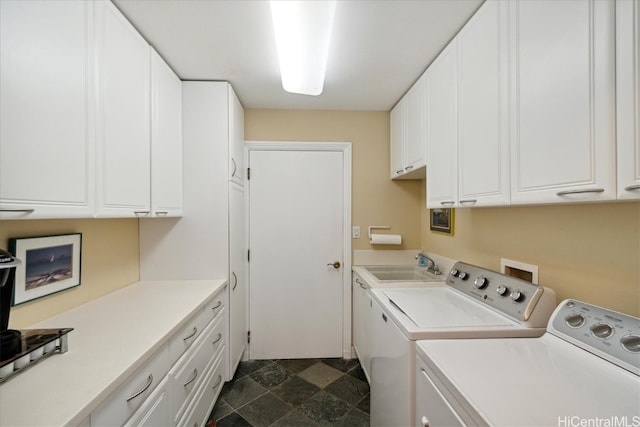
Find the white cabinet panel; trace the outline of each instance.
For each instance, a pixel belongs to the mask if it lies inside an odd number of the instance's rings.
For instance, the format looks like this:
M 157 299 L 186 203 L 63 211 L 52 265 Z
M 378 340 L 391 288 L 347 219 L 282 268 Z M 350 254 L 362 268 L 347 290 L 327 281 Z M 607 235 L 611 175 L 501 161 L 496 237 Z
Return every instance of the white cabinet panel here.
M 167 387 L 168 377 L 165 377 L 154 391 L 145 401 L 135 414 L 124 424 L 125 427 L 142 426 L 155 427 L 172 425 L 170 414 L 170 397 Z
M 459 202 L 460 206 L 491 206 L 508 204 L 510 199 L 509 137 L 508 116 L 508 2 L 500 2 L 488 0 L 457 35 L 458 51 L 458 156 Z
M 616 60 L 617 80 L 617 190 L 618 198 L 626 200 L 640 200 L 640 0 L 621 0 L 616 3 L 616 42 L 617 56 Z
M 244 110 L 239 100 L 230 85 L 228 85 L 228 98 L 229 104 L 228 108 L 229 120 L 229 172 L 230 180 L 239 184 L 244 185 L 245 176 L 244 153 Z
M 93 144 L 92 101 L 93 4 L 89 2 L 65 1 L 0 1 L 0 210 L 33 210 L 33 212 L 2 212 L 2 218 L 30 218 L 89 217 L 93 215 Z
M 615 199 L 614 58 L 614 1 L 560 0 L 551 2 L 522 0 L 511 4 L 511 45 L 513 61 L 511 83 L 513 88 L 511 130 L 512 203 L 559 203 Z
M 133 27 L 111 2 L 97 1 L 96 6 L 96 27 L 98 75 L 97 149 L 97 216 L 130 217 L 137 215 L 147 216 L 150 212 L 150 47 Z
M 425 164 L 426 114 L 426 79 L 424 74 L 396 105 L 390 115 L 390 170 L 392 179 L 421 179 L 425 177 Z
M 235 183 L 231 183 L 229 187 L 229 243 L 230 279 L 229 298 L 229 372 L 234 373 L 246 347 L 248 326 L 248 312 L 247 308 L 248 294 L 247 267 L 247 255 L 245 231 L 245 197 L 243 187 Z
M 156 52 L 152 49 L 151 58 L 151 82 L 152 86 L 151 95 L 151 212 L 153 216 L 178 216 L 182 215 L 183 189 L 182 136 L 182 83 L 172 70 Z
M 362 279 L 354 274 L 352 286 L 352 303 L 353 307 L 352 311 L 353 325 L 353 346 L 356 352 L 363 370 L 368 381 L 370 382 L 371 368 L 370 369 L 371 357 L 371 300 L 367 287 Z
M 456 40 L 453 40 L 441 53 L 426 71 L 427 95 L 427 157 L 430 161 L 428 166 L 427 189 L 427 208 L 433 208 L 452 207 L 457 205 L 458 188 L 457 169 L 457 73 Z

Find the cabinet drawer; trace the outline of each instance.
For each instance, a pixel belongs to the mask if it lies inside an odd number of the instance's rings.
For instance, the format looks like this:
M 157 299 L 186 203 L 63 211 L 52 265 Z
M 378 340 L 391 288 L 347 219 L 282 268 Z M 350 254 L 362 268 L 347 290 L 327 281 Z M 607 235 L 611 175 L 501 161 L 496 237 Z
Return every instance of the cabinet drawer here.
M 198 390 L 195 397 L 191 400 L 191 405 L 177 425 L 179 426 L 198 427 L 204 426 L 220 392 L 224 384 L 223 377 L 224 361 L 224 355 L 222 352 L 213 363 L 208 372 L 202 385 Z
M 225 335 L 224 326 L 225 324 L 220 317 L 215 323 L 209 325 L 205 330 L 197 342 L 180 360 L 169 372 L 170 389 L 171 391 L 174 420 L 178 420 L 189 404 L 191 399 L 202 382 L 208 367 L 218 354 L 222 353 L 225 343 Z
M 170 365 L 168 351 L 168 347 L 164 345 L 140 368 L 130 376 L 128 380 L 109 396 L 91 415 L 91 424 L 93 427 L 98 426 L 105 426 L 122 425 L 142 404 L 158 385 L 169 369 Z
M 171 425 L 170 410 L 170 402 L 167 384 L 168 378 L 166 375 L 156 389 L 127 422 L 123 427 L 144 426 L 154 427 Z
M 220 315 L 224 306 L 224 301 L 222 297 L 225 293 L 223 292 L 218 294 L 207 302 L 206 306 L 193 315 L 185 325 L 177 332 L 172 337 L 169 343 L 170 359 L 172 363 L 176 362 L 185 351 L 194 343 L 212 319 L 221 317 Z

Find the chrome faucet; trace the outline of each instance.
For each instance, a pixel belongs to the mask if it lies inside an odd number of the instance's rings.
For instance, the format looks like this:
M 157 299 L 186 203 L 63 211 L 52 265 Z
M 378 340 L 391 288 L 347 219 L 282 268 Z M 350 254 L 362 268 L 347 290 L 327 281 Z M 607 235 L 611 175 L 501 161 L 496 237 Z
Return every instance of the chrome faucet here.
M 421 251 L 414 258 L 418 260 L 423 257 L 426 261 L 427 267 L 427 272 L 431 272 L 435 275 L 440 275 L 441 273 L 438 266 L 432 258 L 431 258 Z

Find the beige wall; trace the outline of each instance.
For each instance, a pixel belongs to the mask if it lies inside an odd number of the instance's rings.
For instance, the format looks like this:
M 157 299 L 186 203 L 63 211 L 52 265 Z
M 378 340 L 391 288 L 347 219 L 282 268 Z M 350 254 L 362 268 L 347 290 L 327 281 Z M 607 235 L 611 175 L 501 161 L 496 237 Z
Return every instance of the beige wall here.
M 454 237 L 430 232 L 427 212 L 423 197 L 421 212 L 423 248 L 429 251 L 499 271 L 501 257 L 539 266 L 539 283 L 554 289 L 559 301 L 566 298 L 575 298 L 640 317 L 640 203 L 616 203 L 463 209 L 455 209 L 455 228 Z
M 420 247 L 420 203 L 421 181 L 391 181 L 389 169 L 389 112 L 259 110 L 245 110 L 245 140 L 336 142 L 352 142 L 352 224 L 361 226 L 361 239 L 353 239 L 353 249 L 415 249 Z M 367 238 L 367 228 L 371 225 L 391 225 L 390 233 L 403 235 L 403 244 L 398 246 L 384 245 L 371 245 Z
M 8 249 L 8 239 L 12 237 L 29 237 L 82 232 L 81 286 L 13 307 L 11 313 L 10 328 L 25 328 L 37 322 L 104 295 L 139 280 L 138 219 L 88 219 L 86 220 L 42 220 L 0 221 L 0 247 Z

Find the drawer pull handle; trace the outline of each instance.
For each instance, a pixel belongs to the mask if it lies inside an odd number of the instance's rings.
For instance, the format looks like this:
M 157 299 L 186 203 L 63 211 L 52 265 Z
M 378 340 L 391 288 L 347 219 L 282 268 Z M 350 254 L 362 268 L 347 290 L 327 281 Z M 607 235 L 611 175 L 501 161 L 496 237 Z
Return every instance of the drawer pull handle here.
M 127 403 L 128 402 L 134 399 L 142 394 L 147 390 L 149 389 L 153 382 L 153 375 L 149 374 L 148 378 L 147 383 L 143 388 L 126 399 Z
M 404 169 L 399 169 L 401 170 L 396 170 L 396 174 L 400 174 L 404 172 Z
M 231 177 L 235 177 L 235 175 L 237 171 L 237 165 L 235 159 L 232 158 L 231 160 L 232 162 L 232 170 Z
M 36 210 L 34 209 L 6 209 L 2 208 L 1 210 L 0 208 L 0 212 L 4 212 L 23 213 L 32 213 Z
M 134 211 L 134 214 L 137 216 L 146 216 L 150 214 L 150 211 Z
M 460 200 L 459 203 L 462 204 L 469 204 L 473 203 L 473 204 L 477 203 L 477 199 L 467 199 L 465 200 Z
M 222 382 L 222 378 L 221 375 L 218 375 L 218 379 L 215 385 L 212 386 L 212 389 L 216 389 L 221 383 Z
M 168 211 L 157 211 L 155 212 L 156 216 L 166 216 L 168 215 Z
M 422 416 L 421 421 L 422 427 L 429 427 L 429 420 L 425 417 L 427 416 Z
M 194 367 L 193 374 L 192 378 L 187 381 L 187 382 L 182 385 L 185 387 L 186 387 L 190 384 L 195 381 L 198 375 L 198 371 Z
M 362 289 L 367 290 L 367 287 L 361 282 L 356 278 L 355 281 Z
M 640 189 L 640 185 L 632 185 L 624 188 L 625 191 L 639 190 Z
M 197 333 L 198 332 L 197 327 L 194 326 L 193 328 L 193 332 L 189 335 L 187 337 L 183 338 L 183 341 L 186 341 L 191 338 L 195 336 Z
M 445 206 L 452 206 L 456 203 L 453 201 L 444 201 L 440 203 L 442 204 L 440 205 Z
M 415 167 L 412 165 L 405 167 L 405 170 L 408 171 L 413 169 Z
M 219 302 L 213 307 L 212 308 L 213 312 L 214 311 L 221 307 L 222 303 L 221 301 L 217 301 Z
M 234 273 L 236 272 L 232 272 L 232 273 L 234 280 L 234 284 L 232 288 L 232 291 L 236 291 L 235 290 L 238 284 L 238 279 L 236 274 Z
M 218 335 L 216 339 L 212 342 L 212 345 L 214 345 L 218 343 L 222 338 L 222 337 L 221 333 L 218 333 Z
M 574 194 L 593 193 L 601 193 L 605 191 L 603 188 L 598 188 L 594 189 L 589 189 L 575 190 L 571 190 L 556 192 L 557 196 L 561 196 Z

